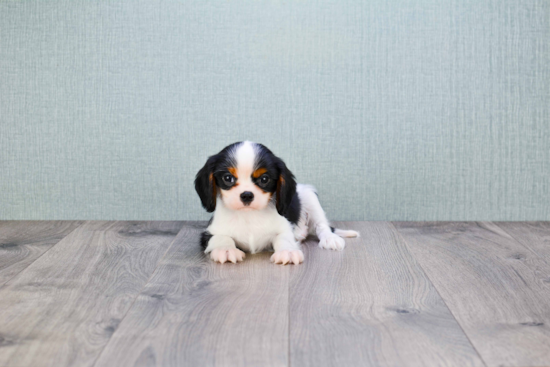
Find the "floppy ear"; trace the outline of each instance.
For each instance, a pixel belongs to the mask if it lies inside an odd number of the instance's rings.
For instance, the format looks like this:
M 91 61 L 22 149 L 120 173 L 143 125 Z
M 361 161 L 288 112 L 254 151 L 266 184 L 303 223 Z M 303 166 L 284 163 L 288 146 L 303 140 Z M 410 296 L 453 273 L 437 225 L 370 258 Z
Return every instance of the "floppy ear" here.
M 293 198 L 296 193 L 296 182 L 294 176 L 290 170 L 286 167 L 285 163 L 281 159 L 277 164 L 280 170 L 279 178 L 278 178 L 276 190 L 276 207 L 279 214 L 283 215 L 290 204 Z
M 215 210 L 216 204 L 217 189 L 214 177 L 213 175 L 217 156 L 210 156 L 206 163 L 197 174 L 195 180 L 195 189 L 201 200 L 202 205 L 208 212 L 212 212 Z

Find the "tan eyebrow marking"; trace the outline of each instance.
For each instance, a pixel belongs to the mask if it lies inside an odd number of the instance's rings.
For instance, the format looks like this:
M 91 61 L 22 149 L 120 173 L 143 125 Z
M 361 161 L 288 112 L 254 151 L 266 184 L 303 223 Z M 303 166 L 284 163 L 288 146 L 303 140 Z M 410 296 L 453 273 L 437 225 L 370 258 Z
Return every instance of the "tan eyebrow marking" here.
M 252 175 L 254 178 L 258 178 L 259 177 L 263 174 L 267 172 L 267 169 L 263 168 L 260 168 L 255 171 L 254 171 Z
M 235 178 L 238 178 L 237 173 L 237 171 L 235 167 L 229 167 L 228 170 Z

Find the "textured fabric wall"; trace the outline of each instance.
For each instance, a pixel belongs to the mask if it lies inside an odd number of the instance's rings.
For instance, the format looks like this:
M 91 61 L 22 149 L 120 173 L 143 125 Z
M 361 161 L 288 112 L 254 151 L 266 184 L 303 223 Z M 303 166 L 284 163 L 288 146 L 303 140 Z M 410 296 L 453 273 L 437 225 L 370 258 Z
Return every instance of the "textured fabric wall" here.
M 503 220 L 550 219 L 550 4 L 547 0 L 359 1 L 134 1 L 42 0 L 38 1 L 0 1 L 0 219 L 207 219 L 191 183 L 207 157 L 231 142 L 247 139 L 264 143 L 287 162 L 300 181 L 316 185 L 330 218 L 346 220 Z

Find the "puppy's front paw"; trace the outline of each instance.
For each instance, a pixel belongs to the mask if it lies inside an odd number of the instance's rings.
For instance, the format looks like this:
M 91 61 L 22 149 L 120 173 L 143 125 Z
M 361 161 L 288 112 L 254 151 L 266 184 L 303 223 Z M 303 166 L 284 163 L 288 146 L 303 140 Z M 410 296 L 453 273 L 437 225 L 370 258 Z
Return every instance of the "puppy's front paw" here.
M 271 261 L 276 264 L 280 264 L 284 265 L 288 263 L 293 264 L 291 263 L 298 265 L 304 261 L 304 256 L 302 250 L 281 250 L 274 253 L 271 257 Z
M 331 234 L 327 234 L 320 239 L 319 246 L 320 247 L 324 249 L 338 250 L 339 251 L 343 250 L 345 246 L 345 242 L 344 239 L 333 233 L 329 233 Z
M 235 263 L 242 261 L 246 256 L 244 252 L 236 248 L 216 248 L 210 253 L 210 257 L 213 261 L 223 263 L 227 261 Z

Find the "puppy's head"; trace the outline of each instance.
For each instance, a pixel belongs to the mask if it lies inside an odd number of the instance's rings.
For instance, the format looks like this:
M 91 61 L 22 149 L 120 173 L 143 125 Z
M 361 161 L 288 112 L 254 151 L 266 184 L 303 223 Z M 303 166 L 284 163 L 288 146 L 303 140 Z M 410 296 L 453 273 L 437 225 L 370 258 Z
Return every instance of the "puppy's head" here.
M 289 171 L 284 162 L 263 145 L 246 141 L 229 145 L 216 155 L 209 157 L 203 168 L 196 174 L 195 187 L 204 208 L 209 212 L 214 211 L 220 199 L 224 206 L 232 210 L 238 210 L 247 211 L 264 209 L 273 202 L 278 212 L 283 215 L 296 192 L 296 184 L 293 174 Z

